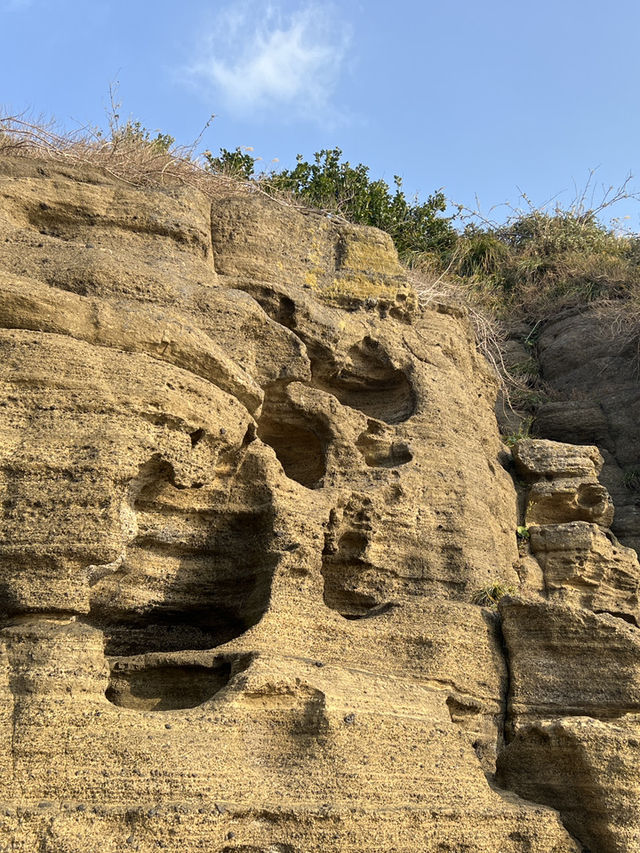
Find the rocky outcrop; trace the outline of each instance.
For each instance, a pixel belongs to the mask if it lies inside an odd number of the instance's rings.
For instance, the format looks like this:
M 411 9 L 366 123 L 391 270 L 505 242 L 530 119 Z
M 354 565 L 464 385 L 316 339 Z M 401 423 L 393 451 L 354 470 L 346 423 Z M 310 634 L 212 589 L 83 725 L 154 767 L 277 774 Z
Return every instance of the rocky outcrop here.
M 453 304 L 419 305 L 388 237 L 246 193 L 209 198 L 188 187 L 135 188 L 98 171 L 10 157 L 0 163 L 0 724 L 0 845 L 23 851 L 142 850 L 292 853 L 360 851 L 511 853 L 632 853 L 637 845 L 634 747 L 638 704 L 638 562 L 610 531 L 613 504 L 598 478 L 602 462 L 597 448 L 522 441 L 511 454 L 500 440 L 493 410 L 497 382 L 478 353 L 465 314 Z M 496 610 L 474 604 L 485 589 L 514 590 Z
M 640 567 L 635 550 L 622 546 L 605 525 L 612 520 L 610 496 L 596 480 L 603 460 L 595 446 L 573 446 L 545 440 L 523 440 L 514 447 L 513 459 L 521 490 L 528 550 L 541 569 L 539 597 L 517 598 L 506 596 L 500 602 L 501 624 L 508 661 L 509 685 L 505 723 L 505 748 L 498 753 L 497 782 L 525 798 L 558 808 L 569 831 L 590 851 L 632 851 L 637 847 L 640 829 L 637 819 L 637 780 L 634 774 L 640 708 L 638 602 Z
M 638 449 L 640 445 L 640 392 L 638 384 L 638 358 L 637 333 L 627 318 L 632 312 L 622 310 L 613 303 L 607 308 L 597 306 L 566 311 L 557 318 L 540 326 L 537 349 L 542 376 L 549 391 L 549 398 L 539 407 L 536 417 L 536 434 L 555 440 L 597 445 L 604 459 L 602 481 L 612 496 L 616 507 L 613 530 L 624 544 L 638 551 L 640 547 L 640 462 Z
M 640 835 L 638 816 L 638 748 L 640 733 L 638 665 L 640 636 L 637 629 L 612 616 L 589 614 L 583 609 L 513 600 L 500 602 L 511 673 L 508 719 L 508 743 L 498 756 L 498 783 L 526 798 L 559 809 L 566 827 L 590 851 L 629 853 L 637 848 Z
M 526 519 L 528 523 L 541 524 L 576 521 L 586 521 L 609 527 L 614 517 L 614 507 L 607 491 L 597 480 L 604 461 L 596 447 L 582 447 L 545 441 L 524 441 L 517 442 L 513 449 L 513 456 L 517 475 L 522 478 L 527 487 Z
M 230 851 L 394 850 L 571 851 L 578 849 L 553 810 L 495 790 L 487 780 L 501 746 L 507 673 L 496 616 L 470 603 L 475 590 L 494 581 L 517 584 L 514 493 L 491 409 L 496 384 L 473 348 L 471 329 L 458 309 L 441 304 L 420 310 L 388 238 L 377 231 L 347 226 L 251 196 L 221 198 L 213 204 L 190 188 L 136 189 L 96 172 L 12 158 L 0 166 L 0 383 L 0 479 L 3 509 L 0 523 L 3 768 L 0 837 L 17 850 L 209 850 Z
M 529 439 L 518 442 L 513 449 L 514 465 L 520 488 L 523 520 L 530 551 L 542 570 L 540 592 L 552 601 L 578 605 L 599 612 L 610 612 L 637 625 L 640 615 L 638 596 L 640 581 L 640 566 L 635 550 L 622 546 L 607 527 L 613 521 L 613 503 L 606 489 L 597 481 L 603 462 L 597 447 L 569 445 L 550 441 Z

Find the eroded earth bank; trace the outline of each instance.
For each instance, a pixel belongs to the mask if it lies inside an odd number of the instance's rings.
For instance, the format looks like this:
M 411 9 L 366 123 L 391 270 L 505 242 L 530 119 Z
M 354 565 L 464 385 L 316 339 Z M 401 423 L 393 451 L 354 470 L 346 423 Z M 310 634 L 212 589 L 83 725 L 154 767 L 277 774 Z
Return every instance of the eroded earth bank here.
M 192 188 L 138 189 L 96 170 L 67 168 L 32 159 L 5 158 L 0 173 L 0 850 L 47 853 L 139 851 L 285 853 L 324 851 L 402 851 L 406 853 L 635 853 L 639 850 L 640 646 L 637 557 L 628 546 L 640 542 L 631 509 L 614 521 L 614 504 L 599 478 L 604 456 L 606 484 L 624 494 L 614 469 L 625 442 L 556 428 L 555 441 L 523 440 L 510 451 L 501 441 L 494 413 L 496 381 L 475 348 L 469 322 L 457 307 L 436 302 L 420 307 L 386 235 L 289 208 L 256 194 L 228 195 L 212 203 Z M 511 588 L 496 610 L 472 602 L 491 584 Z

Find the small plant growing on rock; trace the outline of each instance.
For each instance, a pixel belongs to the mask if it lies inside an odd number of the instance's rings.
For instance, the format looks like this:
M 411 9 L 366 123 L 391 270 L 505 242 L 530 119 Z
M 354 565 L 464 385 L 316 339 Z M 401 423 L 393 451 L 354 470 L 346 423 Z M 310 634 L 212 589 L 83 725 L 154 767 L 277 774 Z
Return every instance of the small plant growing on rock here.
M 499 582 L 494 582 L 474 592 L 472 596 L 472 603 L 484 607 L 496 608 L 500 599 L 505 595 L 514 594 L 516 590 L 511 586 L 506 586 Z
M 632 469 L 624 473 L 623 480 L 625 487 L 631 491 L 640 491 L 640 469 Z
M 530 433 L 533 421 L 533 417 L 527 417 L 522 420 L 518 430 L 512 433 L 501 436 L 503 441 L 509 448 L 515 446 L 519 441 L 530 438 Z
M 515 377 L 527 379 L 540 376 L 540 365 L 537 359 L 532 356 L 510 366 L 510 371 Z
M 518 526 L 516 529 L 516 534 L 518 539 L 526 541 L 530 539 L 530 533 L 527 526 Z

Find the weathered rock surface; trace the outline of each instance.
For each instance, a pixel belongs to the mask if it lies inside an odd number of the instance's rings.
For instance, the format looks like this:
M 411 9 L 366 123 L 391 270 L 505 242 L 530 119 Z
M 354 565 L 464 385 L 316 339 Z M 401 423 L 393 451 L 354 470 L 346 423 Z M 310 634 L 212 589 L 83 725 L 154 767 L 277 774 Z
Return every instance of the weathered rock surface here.
M 528 485 L 526 515 L 527 523 L 544 524 L 574 521 L 589 521 L 609 528 L 614 517 L 614 507 L 606 488 L 597 481 L 604 461 L 596 447 L 583 447 L 542 440 L 522 440 L 512 449 L 516 472 Z
M 0 167 L 0 847 L 26 853 L 140 850 L 275 853 L 370 851 L 497 853 L 637 853 L 636 730 L 640 699 L 637 560 L 608 533 L 613 506 L 598 478 L 601 462 L 597 449 L 522 443 L 509 459 L 492 414 L 497 385 L 476 350 L 466 317 L 454 306 L 419 307 L 387 235 L 293 210 L 261 197 L 230 195 L 213 203 L 191 188 L 137 189 L 99 172 L 25 159 L 5 159 Z M 510 465 L 528 493 L 531 560 L 538 571 L 525 578 L 517 548 L 518 506 Z M 519 589 L 497 612 L 471 604 L 479 589 L 495 584 Z
M 637 850 L 640 839 L 638 750 L 640 743 L 640 631 L 609 615 L 589 614 L 584 610 L 505 598 L 500 605 L 511 674 L 508 717 L 510 730 L 507 745 L 498 758 L 498 782 L 529 800 L 549 804 L 560 810 L 565 825 L 588 850 L 617 853 Z
M 616 509 L 613 531 L 624 544 L 638 551 L 640 547 L 640 388 L 638 381 L 638 355 L 637 334 L 630 333 L 620 322 L 619 313 L 613 305 L 608 311 L 598 307 L 569 311 L 541 327 L 537 348 L 543 379 L 552 392 L 551 399 L 540 407 L 536 419 L 536 433 L 550 439 L 597 445 L 604 458 L 602 481 L 612 496 Z
M 582 842 L 585 850 L 602 851 L 631 851 L 640 849 L 640 822 L 637 804 L 637 793 L 639 782 L 640 717 L 634 714 L 624 716 L 611 722 L 604 722 L 588 717 L 573 717 L 535 722 L 517 734 L 502 755 L 503 783 L 516 790 L 521 796 L 541 802 L 553 801 L 553 806 L 560 809 L 566 825 Z
M 626 619 L 637 626 L 640 615 L 638 597 L 638 589 L 640 585 L 640 568 L 635 550 L 622 546 L 612 534 L 596 525 L 576 521 L 568 523 L 530 528 L 531 550 L 542 569 L 547 596 L 552 600 L 581 605 L 597 612 L 608 612 Z
M 613 521 L 613 504 L 607 491 L 597 480 L 603 461 L 597 447 L 571 445 L 540 439 L 519 441 L 513 448 L 514 465 L 522 493 L 523 519 L 529 539 L 530 552 L 540 566 L 541 572 L 540 592 L 553 601 L 582 606 L 598 612 L 609 612 L 638 625 L 640 616 L 638 593 L 640 585 L 640 565 L 635 551 L 621 545 L 607 527 Z

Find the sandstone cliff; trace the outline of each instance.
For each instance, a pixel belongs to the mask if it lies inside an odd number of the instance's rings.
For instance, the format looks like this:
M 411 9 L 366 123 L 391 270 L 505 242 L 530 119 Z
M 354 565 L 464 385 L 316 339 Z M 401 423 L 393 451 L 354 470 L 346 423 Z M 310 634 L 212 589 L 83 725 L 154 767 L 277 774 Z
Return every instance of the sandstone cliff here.
M 617 496 L 611 458 L 629 452 L 623 439 L 603 449 L 599 434 L 548 428 L 551 438 L 596 446 L 525 440 L 512 453 L 502 444 L 493 413 L 497 382 L 476 350 L 464 312 L 450 304 L 419 305 L 386 234 L 291 209 L 259 195 L 228 195 L 213 203 L 189 187 L 139 189 L 92 169 L 69 168 L 29 158 L 0 161 L 0 766 L 0 850 L 60 852 L 140 850 L 306 853 L 313 851 L 476 851 L 480 853 L 632 853 L 640 848 L 637 751 L 640 740 L 639 560 L 608 528 L 625 533 L 605 486 Z M 479 590 L 494 585 L 511 591 L 496 610 L 475 604 Z M 518 548 L 517 527 L 529 527 Z

